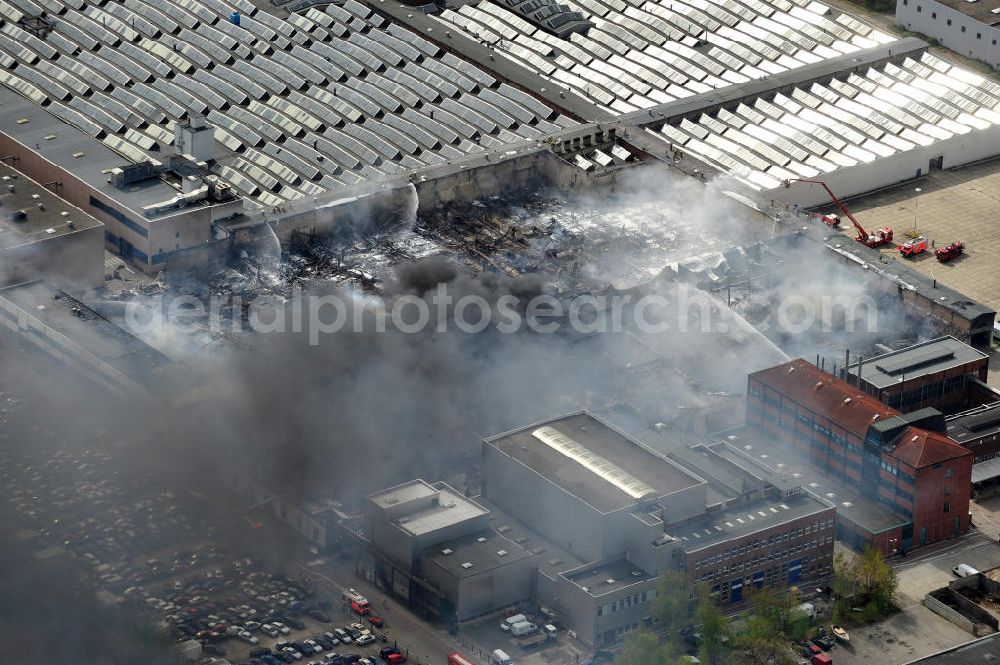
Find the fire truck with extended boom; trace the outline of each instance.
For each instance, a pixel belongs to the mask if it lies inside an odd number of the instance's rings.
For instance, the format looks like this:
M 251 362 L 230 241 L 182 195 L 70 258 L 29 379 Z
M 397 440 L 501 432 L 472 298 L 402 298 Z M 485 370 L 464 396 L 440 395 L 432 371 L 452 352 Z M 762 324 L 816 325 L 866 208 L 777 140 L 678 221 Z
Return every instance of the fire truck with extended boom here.
M 848 209 L 834 194 L 824 181 L 801 179 L 786 179 L 784 183 L 786 188 L 790 186 L 791 182 L 798 182 L 821 185 L 841 212 L 851 221 L 857 231 L 856 240 L 869 247 L 875 248 L 891 243 L 893 239 L 893 229 L 889 227 L 878 229 L 871 233 L 865 230 Z M 830 226 L 839 226 L 839 218 L 835 215 L 826 215 L 821 218 L 824 223 Z

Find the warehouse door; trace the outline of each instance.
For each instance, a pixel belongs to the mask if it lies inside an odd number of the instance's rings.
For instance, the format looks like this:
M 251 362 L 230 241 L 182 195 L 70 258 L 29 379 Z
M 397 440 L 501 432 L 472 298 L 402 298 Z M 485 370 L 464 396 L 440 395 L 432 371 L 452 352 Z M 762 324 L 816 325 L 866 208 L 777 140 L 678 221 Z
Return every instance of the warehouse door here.
M 743 582 L 742 578 L 735 580 L 731 583 L 730 600 L 732 603 L 736 603 L 741 602 L 742 598 L 742 592 Z

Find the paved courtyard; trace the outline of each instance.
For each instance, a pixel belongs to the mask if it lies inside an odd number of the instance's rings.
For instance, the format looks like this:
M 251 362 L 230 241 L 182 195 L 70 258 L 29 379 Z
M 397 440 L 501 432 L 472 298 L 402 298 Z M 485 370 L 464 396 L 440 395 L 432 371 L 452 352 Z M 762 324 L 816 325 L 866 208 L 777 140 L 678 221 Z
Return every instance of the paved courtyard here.
M 1000 308 L 1000 271 L 997 267 L 1000 256 L 1000 222 L 997 218 L 997 211 L 1000 207 L 1000 160 L 994 160 L 987 163 L 951 171 L 938 171 L 911 182 L 877 193 L 852 199 L 846 205 L 868 230 L 889 226 L 894 229 L 897 244 L 906 242 L 908 230 L 915 229 L 939 248 L 957 240 L 966 243 L 966 254 L 947 263 L 939 263 L 931 250 L 913 259 L 903 259 L 894 246 L 883 249 L 881 254 L 894 260 L 906 261 L 918 271 L 943 283 L 994 309 Z M 842 228 L 845 235 L 854 237 L 855 231 L 847 219 L 843 221 Z

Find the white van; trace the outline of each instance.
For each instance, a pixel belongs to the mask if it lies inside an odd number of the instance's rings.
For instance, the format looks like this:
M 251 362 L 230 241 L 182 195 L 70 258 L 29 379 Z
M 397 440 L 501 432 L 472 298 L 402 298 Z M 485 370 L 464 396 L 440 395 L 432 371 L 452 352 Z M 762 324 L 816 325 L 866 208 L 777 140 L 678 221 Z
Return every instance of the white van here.
M 523 622 L 527 621 L 527 617 L 523 614 L 517 614 L 506 618 L 501 621 L 500 626 L 501 630 L 505 631 L 509 631 L 514 624 Z
M 492 665 L 513 665 L 512 658 L 503 651 L 499 649 L 492 652 L 490 661 Z
M 972 567 L 967 564 L 962 563 L 954 567 L 952 571 L 957 577 L 962 578 L 978 574 L 979 572 L 978 570 Z
M 529 635 L 537 631 L 538 629 L 536 625 L 527 621 L 524 621 L 513 624 L 509 630 L 513 636 L 518 637 Z
M 807 616 L 811 620 L 815 620 L 816 616 L 816 612 L 814 604 L 809 603 L 801 603 L 797 608 L 797 610 Z

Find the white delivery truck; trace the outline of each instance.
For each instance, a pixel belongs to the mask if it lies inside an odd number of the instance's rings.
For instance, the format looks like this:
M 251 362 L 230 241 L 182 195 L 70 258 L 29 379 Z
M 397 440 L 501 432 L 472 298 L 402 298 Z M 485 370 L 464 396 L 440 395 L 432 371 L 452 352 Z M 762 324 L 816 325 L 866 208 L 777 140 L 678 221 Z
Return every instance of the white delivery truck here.
M 511 625 L 510 632 L 515 637 L 521 637 L 532 634 L 538 630 L 536 625 L 527 621 L 523 621 Z
M 517 614 L 506 618 L 501 621 L 500 626 L 501 630 L 505 631 L 509 631 L 514 624 L 523 622 L 527 621 L 527 617 L 523 614 Z
M 491 665 L 513 665 L 512 659 L 504 651 L 497 649 L 492 652 L 490 660 Z

